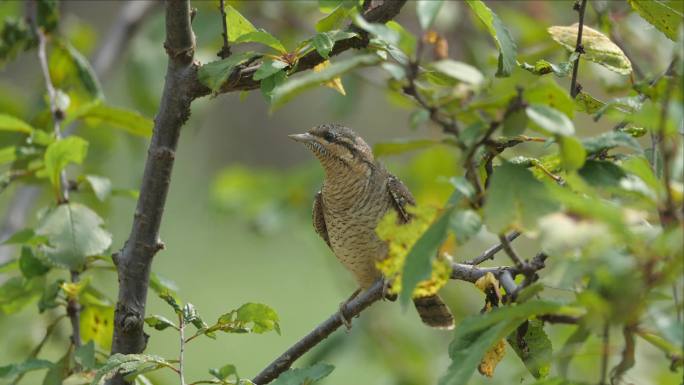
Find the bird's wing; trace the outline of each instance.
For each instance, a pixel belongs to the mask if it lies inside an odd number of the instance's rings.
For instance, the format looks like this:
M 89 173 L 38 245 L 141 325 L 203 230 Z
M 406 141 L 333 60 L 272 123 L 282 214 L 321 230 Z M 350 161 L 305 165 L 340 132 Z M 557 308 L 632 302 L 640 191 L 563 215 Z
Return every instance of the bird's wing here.
M 318 191 L 315 196 L 313 207 L 312 217 L 313 221 L 313 225 L 316 232 L 326 243 L 330 248 L 331 247 L 324 216 L 323 207 L 322 196 L 321 191 Z
M 405 209 L 409 205 L 415 205 L 415 200 L 408 188 L 396 177 L 390 174 L 388 178 L 388 189 L 394 208 L 397 212 L 401 223 L 407 223 L 412 219 L 412 215 Z

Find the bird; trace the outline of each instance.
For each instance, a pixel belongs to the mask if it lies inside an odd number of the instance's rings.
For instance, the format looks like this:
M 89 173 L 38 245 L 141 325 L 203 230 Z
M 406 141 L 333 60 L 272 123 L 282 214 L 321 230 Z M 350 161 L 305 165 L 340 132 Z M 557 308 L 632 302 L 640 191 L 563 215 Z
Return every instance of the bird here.
M 344 314 L 344 305 L 379 279 L 385 279 L 375 265 L 387 256 L 388 244 L 377 236 L 375 230 L 380 220 L 391 210 L 395 210 L 400 224 L 409 223 L 413 217 L 408 208 L 416 204 L 413 196 L 406 186 L 375 159 L 369 145 L 351 129 L 339 124 L 322 124 L 312 128 L 305 133 L 288 135 L 292 139 L 305 145 L 316 157 L 324 170 L 324 180 L 321 189 L 315 194 L 312 213 L 313 227 L 337 258 L 353 275 L 359 287 L 349 299 L 340 305 L 340 314 L 345 325 L 350 328 L 351 324 Z M 423 323 L 433 328 L 450 329 L 454 328 L 454 318 L 445 302 L 437 294 L 412 299 Z

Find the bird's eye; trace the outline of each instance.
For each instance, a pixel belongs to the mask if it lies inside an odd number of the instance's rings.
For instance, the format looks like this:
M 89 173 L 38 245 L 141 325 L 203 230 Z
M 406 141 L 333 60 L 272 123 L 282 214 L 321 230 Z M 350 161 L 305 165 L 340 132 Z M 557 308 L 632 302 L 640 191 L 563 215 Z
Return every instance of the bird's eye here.
M 324 139 L 329 142 L 333 142 L 335 140 L 335 136 L 332 132 L 328 131 L 324 133 Z

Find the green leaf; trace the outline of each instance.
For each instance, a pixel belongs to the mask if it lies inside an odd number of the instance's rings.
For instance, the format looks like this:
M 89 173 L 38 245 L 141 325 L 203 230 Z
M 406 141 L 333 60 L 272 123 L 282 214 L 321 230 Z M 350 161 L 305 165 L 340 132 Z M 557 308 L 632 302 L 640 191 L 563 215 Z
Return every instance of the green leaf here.
M 147 371 L 156 370 L 164 367 L 173 368 L 171 364 L 159 356 L 140 354 L 130 354 L 126 355 L 117 353 L 109 357 L 107 361 L 96 373 L 90 385 L 100 385 L 106 380 L 114 376 L 117 372 L 124 374 L 139 371 Z
M 300 76 L 288 79 L 273 90 L 272 99 L 272 108 L 274 109 L 283 105 L 297 95 L 305 90 L 331 80 L 359 66 L 366 66 L 375 64 L 381 60 L 376 54 L 364 54 L 338 61 L 333 63 L 319 72 L 308 72 Z
M 11 163 L 15 161 L 17 157 L 17 148 L 14 146 L 10 146 L 0 149 L 0 165 Z
M 575 100 L 576 111 L 584 112 L 588 114 L 594 114 L 598 112 L 605 107 L 605 103 L 595 98 L 589 94 L 584 92 L 581 92 L 576 95 Z
M 60 184 L 60 172 L 70 163 L 81 164 L 85 158 L 88 148 L 88 142 L 80 137 L 75 136 L 71 136 L 54 142 L 48 146 L 45 152 L 44 157 L 45 168 L 49 179 L 53 185 L 58 189 Z
M 0 314 L 6 315 L 16 313 L 39 296 L 43 286 L 44 280 L 38 278 L 26 279 L 22 277 L 13 277 L 6 280 L 0 287 Z
M 80 270 L 84 265 L 86 257 L 102 254 L 110 245 L 112 240 L 111 234 L 102 229 L 103 220 L 94 212 L 86 206 L 76 203 L 69 203 L 60 205 L 49 210 L 44 216 L 36 230 L 37 234 L 48 237 L 49 243 L 42 248 L 49 260 L 55 264 L 73 270 Z
M 231 74 L 234 68 L 238 65 L 246 61 L 255 54 L 251 52 L 242 52 L 240 53 L 235 53 L 226 59 L 212 62 L 205 64 L 198 69 L 198 79 L 201 83 L 210 88 L 213 93 L 216 93 Z
M 64 380 L 72 365 L 73 359 L 73 352 L 70 348 L 47 372 L 43 380 L 42 385 L 64 385 Z
M 12 364 L 0 367 L 0 378 L 11 378 L 18 375 L 32 371 L 52 368 L 55 365 L 51 362 L 46 360 L 32 358 L 20 363 L 16 364 Z
M 263 29 L 259 29 L 254 31 L 243 34 L 233 41 L 234 44 L 241 43 L 259 43 L 267 46 L 276 50 L 281 53 L 287 53 L 287 51 L 280 41 L 272 35 Z
M 113 127 L 121 129 L 131 134 L 147 138 L 151 136 L 154 122 L 151 119 L 142 115 L 135 111 L 107 105 L 100 101 L 96 101 L 85 105 L 79 108 L 70 115 L 65 122 L 67 125 L 74 120 L 79 119 L 83 119 L 94 124 L 98 124 L 102 122 L 112 125 Z
M 557 138 L 560 147 L 561 165 L 566 171 L 573 171 L 582 167 L 585 161 L 587 153 L 582 144 L 575 136 L 562 136 Z
M 475 14 L 485 25 L 490 34 L 494 39 L 499 50 L 498 69 L 496 75 L 498 77 L 506 77 L 510 76 L 517 63 L 516 57 L 517 53 L 517 47 L 509 31 L 503 24 L 499 17 L 480 0 L 467 0 L 467 3 Z
M 342 26 L 343 21 L 349 17 L 353 4 L 349 4 L 352 2 L 344 2 L 338 6 L 329 14 L 320 20 L 316 24 L 316 32 L 324 32 L 333 30 L 338 28 Z
M 678 34 L 684 15 L 679 11 L 670 7 L 668 4 L 661 0 L 627 0 L 632 8 L 643 18 L 655 27 L 671 40 L 676 42 L 678 39 Z
M 592 138 L 586 138 L 582 140 L 582 144 L 586 150 L 588 154 L 594 154 L 617 147 L 625 147 L 636 151 L 639 153 L 644 152 L 636 139 L 625 133 L 611 131 Z
M 32 134 L 35 129 L 29 124 L 22 120 L 10 115 L 4 114 L 0 114 L 0 131 L 9 131 L 20 132 L 28 134 Z
M 527 103 L 534 104 L 541 104 L 546 105 L 562 112 L 570 118 L 573 118 L 575 109 L 575 102 L 566 89 L 559 86 L 557 82 L 550 78 L 543 78 L 536 81 L 524 90 L 523 98 Z
M 172 321 L 160 315 L 153 315 L 145 318 L 145 323 L 149 326 L 159 331 L 167 329 L 169 326 L 175 329 L 179 329 Z
M 197 329 L 206 329 L 208 326 L 202 319 L 193 304 L 187 302 L 182 309 L 182 314 L 184 322 L 193 324 Z
M 482 226 L 482 219 L 474 210 L 468 209 L 463 209 L 455 212 L 452 216 L 450 222 L 450 228 L 457 240 L 459 244 L 463 244 L 479 232 Z
M 471 84 L 475 86 L 479 86 L 484 82 L 484 77 L 478 69 L 468 64 L 448 59 L 444 59 L 431 64 L 430 67 L 435 70 L 454 79 Z
M 182 311 L 179 301 L 173 293 L 166 291 L 162 291 L 158 293 L 159 297 L 163 300 L 170 306 L 171 306 L 175 313 L 180 315 L 183 314 Z
M 609 161 L 597 160 L 588 160 L 582 168 L 578 172 L 581 177 L 587 181 L 590 185 L 606 187 L 607 186 L 617 186 L 622 178 L 627 174 L 620 167 Z
M 279 320 L 276 312 L 270 307 L 266 305 L 257 303 L 246 303 L 236 310 L 236 321 L 242 325 L 249 328 L 250 332 L 261 334 L 273 330 L 280 334 Z
M 315 35 L 312 40 L 312 44 L 321 57 L 325 58 L 329 58 L 329 54 L 333 48 L 335 42 L 334 42 L 329 33 L 325 32 L 322 32 Z
M 100 176 L 94 175 L 86 175 L 85 179 L 91 187 L 96 197 L 101 201 L 105 201 L 110 194 L 112 189 L 111 182 L 108 178 Z
M 468 317 L 459 323 L 454 332 L 454 338 L 449 347 L 450 365 L 446 372 L 439 381 L 439 385 L 462 385 L 467 383 L 484 355 L 492 346 L 515 330 L 518 326 L 531 317 L 540 314 L 556 312 L 562 307 L 558 304 L 544 301 L 533 300 L 521 304 L 496 308 L 487 313 Z
M 76 362 L 86 369 L 93 369 L 96 367 L 95 354 L 95 346 L 92 340 L 87 343 L 80 346 L 75 350 L 74 357 Z
M 621 49 L 606 36 L 600 32 L 584 25 L 582 36 L 582 43 L 585 53 L 581 56 L 589 60 L 595 62 L 611 70 L 620 74 L 627 75 L 632 72 L 632 68 L 631 63 Z M 574 52 L 576 43 L 579 24 L 576 23 L 570 26 L 553 26 L 548 28 L 548 31 L 554 40 L 571 52 Z
M 355 25 L 377 37 L 377 38 L 386 43 L 395 46 L 399 44 L 400 38 L 400 34 L 398 31 L 394 30 L 383 24 L 377 23 L 371 23 L 366 20 L 361 14 L 356 14 L 353 20 Z
M 503 123 L 503 128 L 502 132 L 504 136 L 515 136 L 522 135 L 526 129 L 528 122 L 528 118 L 525 109 L 518 109 L 505 116 Z
M 273 90 L 284 82 L 287 78 L 286 71 L 282 70 L 260 81 L 260 90 L 262 94 L 270 104 L 272 102 Z
M 1 243 L 6 245 L 15 244 L 23 244 L 27 245 L 34 246 L 47 242 L 47 238 L 42 236 L 36 235 L 33 229 L 28 228 L 16 232 L 9 238 Z
M 309 385 L 314 383 L 329 375 L 334 370 L 334 366 L 320 362 L 306 368 L 291 368 L 281 374 L 271 385 Z
M 47 273 L 50 269 L 50 267 L 44 263 L 34 255 L 33 251 L 30 247 L 24 246 L 21 250 L 21 255 L 19 259 L 19 266 L 23 276 L 26 278 L 31 278 L 43 275 Z
M 57 301 L 57 297 L 62 291 L 61 286 L 65 282 L 63 279 L 59 279 L 45 286 L 38 304 L 39 313 L 42 313 L 46 310 L 54 308 L 60 305 Z
M 429 29 L 436 17 L 442 5 L 443 0 L 418 0 L 416 3 L 416 13 L 418 17 L 420 25 L 423 30 Z
M 280 60 L 268 58 L 267 57 L 256 71 L 253 76 L 253 80 L 261 80 L 269 77 L 280 71 L 284 68 L 288 67 L 288 64 Z
M 59 10 L 60 12 L 59 2 L 56 0 L 38 0 L 36 3 L 37 8 L 36 13 L 37 24 L 44 29 L 47 33 L 51 32 L 56 29 L 59 22 L 60 16 Z
M 234 376 L 236 381 L 239 380 L 239 377 L 236 366 L 231 364 L 227 364 L 219 369 L 213 368 L 209 370 L 210 374 L 220 380 L 224 380 L 230 376 Z
M 232 42 L 236 41 L 237 39 L 246 34 L 256 31 L 256 29 L 249 20 L 248 20 L 234 8 L 229 5 L 225 5 L 226 23 L 227 28 L 228 40 Z
M 554 108 L 539 104 L 531 104 L 526 109 L 527 117 L 540 128 L 542 133 L 550 133 L 565 136 L 569 136 L 574 134 L 574 125 L 567 116 Z
M 172 295 L 176 295 L 178 288 L 177 284 L 169 279 L 160 276 L 154 272 L 151 272 L 150 279 L 150 288 L 158 294 L 164 293 L 169 293 Z
M 485 222 L 490 231 L 498 234 L 502 233 L 510 227 L 529 229 L 536 227 L 537 219 L 555 210 L 557 206 L 546 186 L 536 179 L 528 169 L 522 166 L 506 162 L 494 169 L 489 190 L 489 195 L 484 207 L 483 214 Z
M 431 147 L 442 142 L 438 141 L 427 139 L 419 139 L 415 140 L 396 140 L 389 142 L 382 142 L 378 143 L 373 146 L 373 152 L 376 157 L 380 157 L 401 154 L 407 152 Z
M 38 45 L 38 39 L 23 18 L 15 18 L 6 16 L 3 24 L 0 28 L 0 68 L 9 61 L 14 59 L 18 54 Z
M 77 75 L 83 86 L 90 96 L 96 99 L 104 99 L 104 94 L 97 76 L 88 59 L 84 56 L 73 46 L 66 40 L 62 39 L 58 39 L 58 43 L 66 52 L 71 60 Z
M 431 277 L 432 269 L 432 261 L 437 255 L 439 248 L 446 239 L 451 219 L 451 215 L 454 210 L 454 206 L 449 206 L 430 226 L 418 239 L 406 256 L 406 260 L 404 266 L 401 281 L 400 303 L 404 306 L 408 304 L 412 296 L 414 290 L 418 283 Z
M 553 354 L 551 341 L 543 330 L 544 322 L 535 319 L 529 321 L 525 329 L 525 333 L 521 335 L 520 329 L 513 332 L 507 337 L 507 341 L 530 372 L 536 379 L 547 377 L 550 371 L 551 361 Z
M 547 74 L 552 73 L 558 77 L 566 77 L 571 73 L 573 66 L 572 57 L 571 60 L 567 62 L 563 62 L 558 64 L 551 63 L 543 59 L 538 60 L 533 66 L 525 62 L 521 63 L 517 63 L 519 67 L 532 73 L 538 75 L 543 75 Z

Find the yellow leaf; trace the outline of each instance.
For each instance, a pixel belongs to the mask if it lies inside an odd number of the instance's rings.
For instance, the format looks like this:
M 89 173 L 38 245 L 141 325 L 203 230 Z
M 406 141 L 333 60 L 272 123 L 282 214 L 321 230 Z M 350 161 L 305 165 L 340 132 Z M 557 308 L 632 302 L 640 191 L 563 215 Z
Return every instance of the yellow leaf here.
M 343 95 L 346 95 L 346 92 L 344 88 L 340 77 L 336 77 L 332 79 L 323 83 L 323 85 L 333 89 Z M 325 60 L 313 68 L 313 72 L 319 72 L 326 68 L 330 66 L 329 60 Z
M 84 343 L 93 340 L 102 350 L 109 351 L 111 346 L 113 332 L 114 314 L 114 307 L 88 306 L 83 309 L 80 318 L 80 330 L 82 339 Z
M 488 377 L 492 377 L 494 373 L 496 367 L 505 355 L 506 347 L 504 338 L 495 345 L 485 354 L 478 367 L 478 371 L 483 375 Z
M 406 258 L 415 243 L 430 226 L 438 216 L 438 210 L 428 205 L 406 208 L 414 217 L 409 223 L 403 224 L 399 223 L 396 211 L 390 210 L 379 223 L 376 229 L 378 236 L 388 244 L 388 254 L 385 259 L 377 263 L 378 268 L 391 283 L 391 292 L 397 294 L 401 291 L 401 276 Z M 431 277 L 427 280 L 419 282 L 412 294 L 413 297 L 424 297 L 436 294 L 449 280 L 451 273 L 451 261 L 448 255 L 440 253 L 438 257 L 433 260 Z
M 67 296 L 68 299 L 77 299 L 81 292 L 89 283 L 89 279 L 77 282 L 66 282 L 62 283 L 61 288 Z

